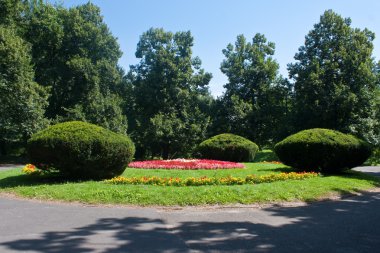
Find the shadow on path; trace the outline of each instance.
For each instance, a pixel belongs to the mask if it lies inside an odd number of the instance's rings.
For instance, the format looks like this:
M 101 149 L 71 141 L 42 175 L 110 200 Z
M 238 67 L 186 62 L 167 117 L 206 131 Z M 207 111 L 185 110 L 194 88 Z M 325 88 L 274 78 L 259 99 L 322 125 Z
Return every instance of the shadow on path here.
M 17 252 L 27 252 L 31 250 L 35 252 L 93 252 L 95 248 L 103 252 L 185 252 L 191 250 L 206 252 L 338 252 L 346 253 L 355 252 L 378 252 L 380 248 L 380 193 L 362 193 L 361 196 L 338 201 L 326 201 L 298 207 L 272 207 L 263 209 L 245 208 L 232 211 L 222 210 L 216 210 L 210 215 L 203 214 L 205 218 L 200 218 L 201 211 L 194 212 L 190 211 L 170 212 L 163 211 L 165 218 L 159 219 L 133 217 L 117 218 L 102 218 L 90 225 L 76 228 L 71 231 L 50 231 L 35 239 L 21 239 L 0 243 L 1 246 Z
M 96 223 L 86 226 L 77 228 L 72 231 L 54 231 L 44 233 L 40 239 L 23 239 L 0 244 L 9 248 L 15 251 L 24 252 L 30 251 L 39 252 L 53 252 L 57 253 L 72 252 L 93 252 L 100 249 L 103 252 L 162 252 L 166 250 L 177 252 L 182 252 L 186 247 L 184 243 L 163 226 L 162 221 L 158 219 L 154 219 L 134 217 L 126 218 L 105 218 L 97 220 Z
M 362 196 L 335 202 L 329 201 L 312 204 L 300 207 L 273 207 L 264 209 L 270 216 L 269 220 L 265 219 L 254 223 L 245 221 L 235 222 L 182 222 L 176 229 L 176 233 L 187 241 L 190 248 L 204 251 L 245 252 L 342 252 L 379 252 L 380 246 L 380 193 L 363 193 Z

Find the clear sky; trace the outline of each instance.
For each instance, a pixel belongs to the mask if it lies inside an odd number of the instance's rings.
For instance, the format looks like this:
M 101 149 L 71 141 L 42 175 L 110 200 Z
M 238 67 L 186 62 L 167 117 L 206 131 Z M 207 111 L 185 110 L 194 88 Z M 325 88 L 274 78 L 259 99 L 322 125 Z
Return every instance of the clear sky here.
M 123 55 L 119 64 L 128 72 L 130 65 L 139 62 L 135 57 L 136 46 L 140 35 L 151 27 L 160 28 L 173 32 L 190 30 L 195 40 L 193 50 L 194 56 L 199 56 L 202 61 L 202 65 L 205 70 L 213 74 L 213 78 L 210 83 L 210 90 L 214 96 L 221 95 L 227 79 L 219 70 L 220 64 L 224 58 L 222 51 L 229 43 L 234 43 L 237 35 L 244 34 L 250 41 L 255 33 L 263 33 L 268 39 L 276 44 L 276 50 L 275 57 L 280 65 L 280 73 L 287 77 L 286 65 L 294 61 L 293 58 L 298 49 L 304 42 L 304 37 L 313 27 L 325 10 L 331 9 L 344 17 L 350 17 L 352 21 L 352 27 L 367 28 L 376 33 L 374 57 L 380 61 L 380 0 L 263 0 L 259 1 L 253 0 L 93 0 L 92 2 L 100 7 L 105 21 L 112 32 L 118 39 Z M 88 2 L 88 0 L 65 0 L 60 2 L 69 7 Z

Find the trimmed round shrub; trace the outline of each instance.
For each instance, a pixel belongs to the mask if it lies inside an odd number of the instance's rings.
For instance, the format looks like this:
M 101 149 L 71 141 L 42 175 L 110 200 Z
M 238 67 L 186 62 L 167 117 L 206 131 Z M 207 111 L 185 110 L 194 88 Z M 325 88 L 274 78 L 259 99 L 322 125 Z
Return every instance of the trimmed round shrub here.
M 258 146 L 253 142 L 247 139 L 237 135 L 229 134 L 221 134 L 210 138 L 202 142 L 197 148 L 197 152 L 201 158 L 229 161 L 238 162 L 249 162 L 254 160 L 255 155 L 258 150 Z
M 70 178 L 91 179 L 97 179 L 110 178 L 120 175 L 125 169 L 128 163 L 132 160 L 135 150 L 134 145 L 128 136 L 116 133 L 98 126 L 83 122 L 74 121 L 57 124 L 49 127 L 33 135 L 28 141 L 27 150 L 32 163 L 38 167 L 43 167 L 54 168 L 64 175 Z
M 354 136 L 336 131 L 327 129 L 312 129 L 301 131 L 286 138 L 275 145 L 275 151 L 280 160 L 287 165 L 303 171 L 318 171 L 334 173 L 355 167 L 361 165 L 371 154 L 371 149 L 369 144 Z

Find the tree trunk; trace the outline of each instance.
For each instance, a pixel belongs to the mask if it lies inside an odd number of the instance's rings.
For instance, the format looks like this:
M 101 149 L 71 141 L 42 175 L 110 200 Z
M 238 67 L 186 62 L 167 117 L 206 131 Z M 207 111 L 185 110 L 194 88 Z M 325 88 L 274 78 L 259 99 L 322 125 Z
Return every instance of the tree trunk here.
M 0 155 L 2 156 L 6 156 L 7 154 L 6 142 L 4 141 L 0 141 Z
M 162 154 L 162 158 L 165 160 L 167 160 L 169 156 L 170 149 L 170 145 L 168 144 L 163 144 Z

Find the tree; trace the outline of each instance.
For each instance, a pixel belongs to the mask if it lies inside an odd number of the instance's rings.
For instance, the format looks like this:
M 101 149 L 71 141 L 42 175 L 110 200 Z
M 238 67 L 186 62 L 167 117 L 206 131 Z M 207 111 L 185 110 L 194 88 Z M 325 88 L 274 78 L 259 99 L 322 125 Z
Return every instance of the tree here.
M 133 102 L 133 114 L 130 124 L 132 131 L 132 137 L 137 145 L 137 156 L 157 155 L 166 158 L 173 156 L 185 156 L 189 154 L 196 144 L 200 143 L 205 137 L 210 118 L 207 112 L 210 101 L 210 96 L 207 86 L 212 76 L 201 68 L 201 62 L 199 58 L 192 58 L 193 38 L 189 32 L 178 32 L 174 34 L 170 32 L 166 32 L 162 29 L 155 29 L 151 28 L 141 36 L 137 46 L 136 57 L 141 59 L 139 64 L 132 66 L 129 75 L 132 84 Z
M 70 9 L 66 9 L 60 6 L 53 6 L 49 4 L 40 4 L 31 8 L 28 17 L 28 23 L 25 36 L 32 45 L 33 62 L 35 67 L 37 82 L 47 87 L 51 87 L 51 95 L 49 101 L 49 106 L 46 113 L 48 117 L 59 121 L 74 120 L 81 120 L 91 122 L 121 133 L 126 133 L 127 127 L 127 121 L 121 107 L 122 101 L 121 96 L 123 72 L 117 65 L 121 54 L 117 41 L 103 21 L 99 8 L 91 3 L 87 3 Z
M 375 72 L 377 79 L 376 83 L 377 83 L 376 87 L 374 91 L 373 98 L 370 105 L 371 107 L 369 116 L 365 118 L 361 117 L 355 124 L 350 125 L 350 131 L 356 135 L 360 136 L 373 145 L 379 150 L 380 146 L 380 62 L 378 62 L 375 67 Z
M 0 25 L 7 26 L 12 26 L 13 28 L 17 28 L 22 22 L 22 12 L 24 9 L 24 5 L 22 1 L 20 0 L 0 0 L 0 14 L 1 12 L 0 19 Z
M 275 47 L 274 43 L 268 42 L 264 35 L 257 34 L 253 37 L 252 42 L 247 42 L 243 35 L 239 35 L 234 47 L 231 43 L 223 51 L 225 58 L 221 65 L 221 71 L 228 76 L 228 83 L 224 86 L 226 89 L 225 94 L 219 100 L 217 112 L 218 117 L 214 124 L 222 127 L 217 131 L 221 132 L 225 131 L 241 135 L 260 144 L 265 144 L 279 138 L 284 137 L 282 133 L 289 107 L 288 105 L 291 88 L 289 82 L 278 75 L 279 64 L 271 57 L 274 55 Z
M 0 116 L 0 148 L 1 154 L 6 154 L 9 144 L 17 142 L 25 142 L 35 132 L 45 127 L 48 122 L 44 117 L 45 109 L 47 105 L 47 90 L 34 81 L 34 72 L 31 63 L 30 49 L 26 43 L 15 32 L 12 28 L 7 28 L 0 26 Z
M 334 129 L 344 132 L 349 132 L 354 129 L 359 129 L 357 126 L 361 125 L 361 129 L 366 129 L 363 125 L 373 116 L 371 103 L 373 103 L 376 78 L 372 56 L 374 33 L 366 29 L 362 30 L 351 27 L 351 22 L 349 18 L 344 19 L 329 9 L 322 15 L 319 21 L 305 38 L 305 45 L 301 46 L 295 57 L 296 63 L 288 64 L 289 76 L 295 80 L 295 102 L 296 124 L 299 129 L 304 129 L 318 127 Z M 363 135 L 362 131 L 359 135 Z

